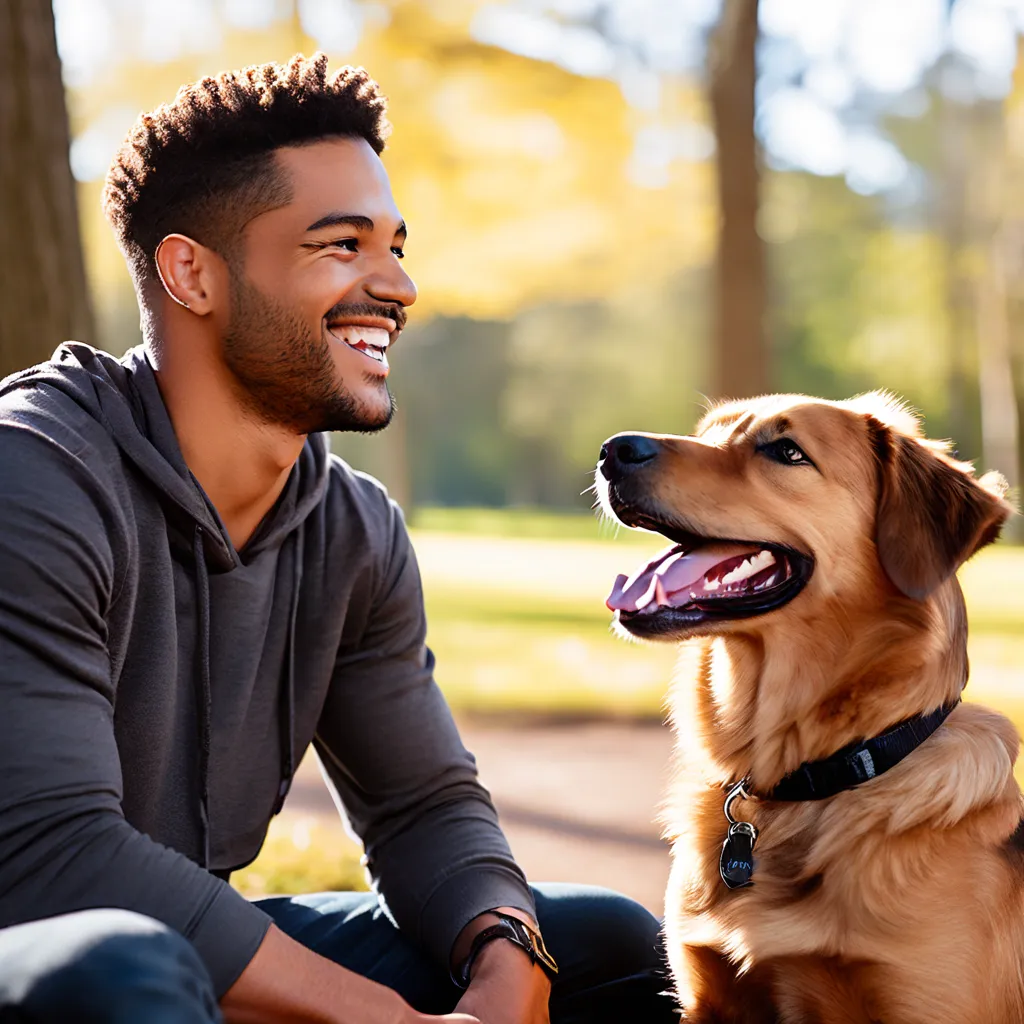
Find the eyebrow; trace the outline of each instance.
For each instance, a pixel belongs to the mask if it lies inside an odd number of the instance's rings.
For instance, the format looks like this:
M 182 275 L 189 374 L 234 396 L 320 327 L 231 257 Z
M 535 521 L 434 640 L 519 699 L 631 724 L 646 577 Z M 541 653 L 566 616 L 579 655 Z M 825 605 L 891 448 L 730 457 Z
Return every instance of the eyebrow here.
M 372 232 L 375 226 L 372 219 L 364 215 L 339 212 L 329 212 L 305 229 L 307 233 L 328 227 L 343 226 L 349 226 L 361 231 Z M 407 238 L 408 233 L 406 225 L 403 220 L 396 230 L 395 237 Z
M 792 424 L 788 417 L 784 415 L 777 415 L 762 423 L 757 432 L 759 436 L 780 435 L 789 432 L 792 428 Z
M 746 433 L 747 429 L 755 419 L 757 415 L 752 411 L 748 411 L 740 415 L 728 424 L 722 425 L 731 427 L 728 435 L 730 439 L 737 436 Z

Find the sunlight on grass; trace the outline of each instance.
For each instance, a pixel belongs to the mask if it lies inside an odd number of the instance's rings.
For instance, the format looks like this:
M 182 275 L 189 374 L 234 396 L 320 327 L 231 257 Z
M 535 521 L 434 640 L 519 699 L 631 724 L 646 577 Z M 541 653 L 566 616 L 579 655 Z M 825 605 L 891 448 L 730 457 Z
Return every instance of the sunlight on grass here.
M 438 659 L 437 677 L 453 707 L 460 711 L 581 714 L 658 715 L 677 655 L 673 645 L 633 644 L 612 634 L 604 600 L 617 573 L 630 572 L 666 544 L 660 536 L 625 530 L 616 538 L 601 538 L 597 522 L 587 517 L 488 510 L 429 510 L 417 516 L 413 536 L 424 580 L 430 643 Z M 970 612 L 971 698 L 997 704 L 1024 691 L 1024 585 L 1024 549 L 1001 546 L 984 551 L 960 572 Z M 452 532 L 458 525 L 467 527 L 467 533 Z
M 368 888 L 365 873 L 361 863 L 362 848 L 342 833 L 336 822 L 326 823 L 313 817 L 284 813 L 272 820 L 265 844 L 258 858 L 250 866 L 232 874 L 231 885 L 247 897 L 253 899 L 271 895 L 334 891 L 364 890 Z

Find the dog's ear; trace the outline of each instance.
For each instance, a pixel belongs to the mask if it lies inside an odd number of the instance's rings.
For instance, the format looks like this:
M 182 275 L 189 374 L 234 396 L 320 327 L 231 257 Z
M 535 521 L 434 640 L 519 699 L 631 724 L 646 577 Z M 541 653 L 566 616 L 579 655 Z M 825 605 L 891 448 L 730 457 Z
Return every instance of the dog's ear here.
M 958 462 L 947 455 L 940 445 L 913 438 L 890 428 L 872 417 L 869 421 L 869 430 L 878 462 L 879 488 L 876 527 L 876 544 L 881 565 L 892 583 L 907 596 L 920 600 L 929 595 L 979 549 L 995 540 L 1013 508 L 1004 498 L 1008 484 L 998 472 L 976 479 L 970 465 Z

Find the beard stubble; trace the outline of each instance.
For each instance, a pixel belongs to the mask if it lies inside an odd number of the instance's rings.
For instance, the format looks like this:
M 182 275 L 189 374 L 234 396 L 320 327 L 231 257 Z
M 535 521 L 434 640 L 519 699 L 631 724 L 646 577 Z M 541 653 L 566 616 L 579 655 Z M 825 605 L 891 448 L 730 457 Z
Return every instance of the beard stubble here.
M 388 398 L 384 409 L 360 399 L 340 381 L 331 351 L 331 342 L 325 337 L 323 328 L 318 336 L 296 314 L 267 296 L 233 269 L 231 276 L 231 318 L 222 344 L 225 361 L 237 383 L 239 397 L 248 410 L 262 422 L 282 426 L 301 434 L 328 431 L 378 432 L 388 426 L 394 414 L 394 402 L 385 382 L 373 374 L 365 374 L 365 381 L 381 389 Z

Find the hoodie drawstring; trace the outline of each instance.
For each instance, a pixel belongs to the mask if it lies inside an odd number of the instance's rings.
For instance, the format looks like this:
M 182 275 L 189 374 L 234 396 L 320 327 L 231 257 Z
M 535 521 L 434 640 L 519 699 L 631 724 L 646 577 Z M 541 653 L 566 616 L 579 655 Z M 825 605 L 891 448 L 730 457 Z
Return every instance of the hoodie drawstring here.
M 294 759 L 295 755 L 295 652 L 299 599 L 303 571 L 304 531 L 300 528 L 294 533 L 293 556 L 293 585 L 285 663 L 285 677 L 283 683 L 279 716 L 281 739 L 282 770 L 277 799 L 271 813 L 276 816 L 281 810 L 292 783 L 295 769 Z
M 210 867 L 209 771 L 211 736 L 212 696 L 210 658 L 210 590 L 203 538 L 203 528 L 197 524 L 194 535 L 194 558 L 197 592 L 198 642 L 197 646 L 199 690 L 197 697 L 197 711 L 200 745 L 199 764 L 202 867 Z M 278 795 L 271 814 L 276 815 L 281 811 L 295 772 L 295 653 L 299 597 L 303 572 L 304 534 L 300 528 L 294 534 L 293 557 L 293 586 L 289 616 L 284 678 L 281 693 L 279 714 L 282 767 Z
M 203 528 L 197 524 L 194 535 L 194 557 L 197 590 L 199 685 L 200 689 L 197 698 L 197 713 L 200 743 L 199 770 L 200 784 L 200 812 L 203 867 L 210 867 L 209 772 L 212 700 L 210 658 L 210 598 L 209 579 L 204 550 Z

